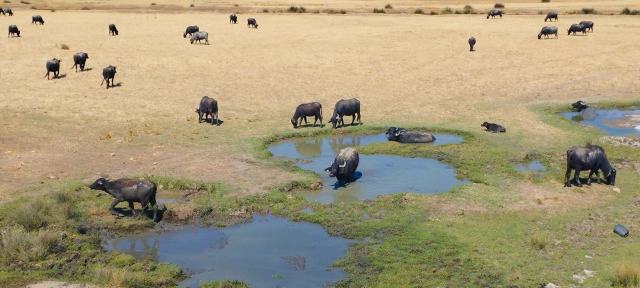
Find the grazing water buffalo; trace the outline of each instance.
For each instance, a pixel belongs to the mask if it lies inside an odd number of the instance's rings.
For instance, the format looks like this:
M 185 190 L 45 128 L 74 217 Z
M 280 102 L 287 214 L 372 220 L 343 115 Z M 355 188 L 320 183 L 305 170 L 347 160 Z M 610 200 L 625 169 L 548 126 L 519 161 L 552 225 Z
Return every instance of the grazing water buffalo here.
M 197 32 L 193 33 L 190 39 L 190 43 L 193 44 L 196 40 L 198 43 L 202 43 L 200 42 L 203 38 L 205 40 L 205 44 L 209 45 L 208 38 L 208 33 L 204 31 L 199 31 L 201 32 Z
M 487 19 L 489 19 L 489 17 L 495 18 L 495 16 L 500 16 L 501 19 L 502 17 L 502 11 L 497 9 L 493 9 L 489 11 L 487 15 Z
M 36 26 L 38 22 L 39 23 L 42 25 L 44 24 L 44 22 L 43 18 L 39 15 L 36 15 L 32 16 L 32 23 L 30 24 L 34 24 L 35 22 Z
M 586 28 L 586 30 L 591 30 L 592 33 L 593 31 L 593 27 L 594 23 L 591 21 L 580 21 L 582 22 L 578 23 Z
M 583 101 L 581 100 L 571 104 L 574 109 L 577 109 L 580 114 L 584 120 L 594 120 L 597 115 L 597 111 L 593 108 L 586 105 L 587 104 Z
M 386 133 L 387 137 L 389 141 L 395 141 L 403 143 L 429 143 L 434 141 L 437 139 L 432 134 L 424 132 L 410 132 L 403 128 L 395 127 L 389 127 Z
M 109 24 L 109 35 L 112 36 L 118 35 L 118 31 L 115 25 L 113 24 Z
M 187 35 L 192 36 L 193 33 L 198 32 L 199 32 L 199 27 L 196 25 L 192 26 L 188 26 L 183 34 L 183 38 L 186 38 Z
M 119 179 L 115 181 L 108 181 L 104 178 L 100 178 L 88 187 L 91 189 L 105 191 L 116 199 L 111 203 L 109 211 L 114 215 L 118 216 L 119 214 L 115 211 L 115 207 L 119 202 L 127 201 L 131 210 L 133 215 L 137 214 L 133 205 L 134 202 L 141 203 L 142 207 L 142 210 L 138 217 L 147 209 L 148 204 L 151 204 L 154 210 L 153 222 L 157 221 L 157 214 L 158 206 L 156 202 L 156 198 L 157 188 L 156 184 L 148 180 L 142 179 L 137 180 L 129 179 Z
M 75 66 L 77 73 L 78 66 L 80 67 L 81 71 L 84 71 L 84 67 L 87 59 L 89 58 L 87 53 L 81 52 L 80 52 L 73 55 L 74 64 L 71 68 L 72 70 Z
M 574 178 L 577 187 L 581 187 L 579 175 L 582 170 L 590 170 L 587 182 L 587 186 L 591 184 L 591 178 L 594 173 L 596 174 L 598 184 L 602 183 L 597 170 L 601 170 L 609 185 L 615 185 L 616 170 L 611 165 L 606 156 L 604 149 L 600 146 L 592 145 L 593 146 L 579 147 L 575 146 L 566 152 L 567 156 L 567 168 L 564 180 L 565 184 L 565 187 L 571 187 L 570 178 L 571 169 L 575 169 Z
M 9 7 L 5 8 L 1 11 L 3 11 L 3 15 L 7 16 L 6 15 L 8 14 L 9 16 L 13 16 L 13 12 L 12 12 L 11 8 L 7 8 Z
M 304 120 L 306 126 L 307 122 L 306 116 L 314 116 L 314 121 L 313 126 L 315 127 L 316 123 L 319 118 L 320 122 L 320 126 L 323 127 L 322 120 L 322 105 L 317 102 L 311 102 L 309 103 L 301 104 L 297 107 L 295 112 L 293 116 L 290 121 L 295 129 L 302 125 L 302 121 Z M 299 119 L 299 124 L 298 122 Z
M 584 34 L 586 34 L 586 27 L 582 25 L 578 24 L 572 24 L 568 30 L 568 34 L 569 36 L 572 32 L 575 36 L 576 34 L 576 32 L 581 32 Z
M 350 147 L 346 147 L 348 148 L 341 149 L 339 154 L 335 158 L 334 162 L 332 162 L 330 167 L 326 168 L 325 171 L 328 171 L 330 177 L 336 177 L 338 181 L 338 185 L 344 186 L 345 182 L 349 182 L 354 180 L 354 173 L 358 167 L 359 161 L 359 155 L 357 151 Z
M 236 14 L 231 14 L 230 17 L 230 24 L 237 24 L 237 18 Z
M 49 79 L 49 73 L 52 72 L 53 72 L 54 76 L 54 79 L 58 77 L 59 73 L 60 63 L 61 60 L 54 58 L 50 60 L 49 59 L 46 63 L 46 66 L 47 72 L 45 76 Z
M 214 124 L 213 120 L 215 118 L 217 126 L 220 126 L 218 115 L 218 105 L 216 100 L 207 96 L 203 96 L 200 102 L 199 107 L 195 111 L 199 116 L 199 123 L 201 123 L 204 115 L 205 122 L 209 115 L 211 115 L 211 124 Z
M 544 27 L 543 27 L 538 35 L 538 39 L 541 39 L 542 35 L 545 35 L 546 38 L 548 38 L 550 34 L 555 34 L 555 38 L 558 38 L 558 28 L 555 26 L 546 26 Z
M 252 26 L 257 29 L 258 25 L 255 19 L 253 18 L 248 18 L 248 27 L 251 28 L 251 26 Z
M 20 37 L 20 32 L 17 27 L 16 25 L 9 25 L 8 28 L 8 39 L 11 35 L 12 37 L 15 36 Z
M 470 47 L 470 51 L 474 51 L 473 48 L 476 43 L 476 39 L 474 37 L 470 37 L 472 38 L 469 38 L 468 42 Z
M 352 120 L 351 125 L 352 125 L 356 118 L 356 113 L 358 122 L 359 120 L 359 125 L 361 125 L 360 105 L 360 101 L 354 98 L 347 100 L 339 100 L 335 105 L 333 114 L 329 122 L 333 123 L 332 124 L 333 128 L 339 127 L 340 123 L 344 126 L 343 116 L 352 116 Z
M 498 124 L 486 122 L 486 121 L 480 125 L 483 127 L 486 127 L 486 131 L 492 132 L 495 133 L 505 133 L 506 131 L 506 129 L 502 126 Z
M 116 67 L 111 65 L 104 68 L 103 69 L 103 82 L 102 80 L 101 85 L 106 81 L 107 85 L 106 86 L 107 90 L 109 87 L 109 83 L 111 79 L 111 86 L 114 87 L 114 79 L 116 72 Z
M 549 12 L 546 17 L 545 20 L 546 23 L 548 19 L 550 21 L 552 20 L 550 19 L 555 19 L 557 23 L 558 19 L 558 14 L 553 12 Z

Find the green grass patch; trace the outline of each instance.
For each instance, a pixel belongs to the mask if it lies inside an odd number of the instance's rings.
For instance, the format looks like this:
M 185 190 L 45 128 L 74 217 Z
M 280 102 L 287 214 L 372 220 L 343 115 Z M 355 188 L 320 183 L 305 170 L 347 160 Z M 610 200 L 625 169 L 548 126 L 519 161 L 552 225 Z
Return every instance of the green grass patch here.
M 250 286 L 246 283 L 242 281 L 236 280 L 231 281 L 229 280 L 226 280 L 222 281 L 213 281 L 207 282 L 200 284 L 199 288 L 249 288 Z
M 613 270 L 613 276 L 611 285 L 614 287 L 638 287 L 639 281 L 639 276 L 640 270 L 637 264 L 627 263 L 616 263 Z

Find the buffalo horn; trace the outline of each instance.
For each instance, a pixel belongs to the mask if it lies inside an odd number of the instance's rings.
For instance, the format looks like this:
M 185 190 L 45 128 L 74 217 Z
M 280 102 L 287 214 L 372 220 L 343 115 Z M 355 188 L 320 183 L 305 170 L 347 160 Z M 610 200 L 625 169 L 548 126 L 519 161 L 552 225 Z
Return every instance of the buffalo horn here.
M 344 164 L 338 166 L 341 168 L 347 167 L 346 166 L 346 161 L 344 161 Z

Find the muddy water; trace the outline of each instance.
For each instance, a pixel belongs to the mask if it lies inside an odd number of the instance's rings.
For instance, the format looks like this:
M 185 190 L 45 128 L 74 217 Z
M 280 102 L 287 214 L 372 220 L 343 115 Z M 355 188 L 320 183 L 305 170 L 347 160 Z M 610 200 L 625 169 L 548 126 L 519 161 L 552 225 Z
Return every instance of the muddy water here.
M 640 110 L 597 110 L 598 114 L 594 120 L 585 120 L 580 116 L 578 112 L 570 112 L 562 113 L 565 118 L 584 125 L 589 125 L 593 126 L 609 135 L 616 136 L 627 136 L 640 137 L 640 130 L 634 128 L 640 126 Z
M 544 165 L 537 161 L 533 161 L 528 164 L 524 164 L 514 165 L 514 169 L 518 171 L 524 171 L 539 172 L 543 173 L 547 171 Z
M 276 157 L 286 157 L 301 160 L 296 163 L 299 167 L 313 171 L 321 175 L 323 183 L 323 189 L 314 191 L 305 191 L 300 193 L 310 201 L 317 201 L 323 203 L 347 203 L 367 199 L 372 199 L 379 195 L 407 192 L 426 194 L 449 191 L 452 187 L 469 182 L 457 180 L 455 170 L 449 165 L 443 164 L 433 159 L 421 158 L 413 158 L 385 155 L 360 155 L 360 161 L 355 176 L 359 179 L 344 187 L 337 187 L 335 178 L 330 178 L 324 169 L 328 167 L 342 148 L 363 146 L 370 143 L 388 141 L 384 134 L 370 136 L 341 136 L 305 139 L 293 139 L 282 142 L 267 148 Z M 438 145 L 462 142 L 462 137 L 448 134 L 434 134 L 437 140 L 432 144 L 405 144 L 408 145 Z
M 253 287 L 321 287 L 325 284 L 338 281 L 346 275 L 339 269 L 334 269 L 329 266 L 344 255 L 350 241 L 342 238 L 332 237 L 320 226 L 307 223 L 293 222 L 279 217 L 253 215 L 253 222 L 221 229 L 190 227 L 171 232 L 131 235 L 110 241 L 104 246 L 108 250 L 115 250 L 130 254 L 139 259 L 151 258 L 156 261 L 172 263 L 186 269 L 191 276 L 180 284 L 181 287 L 197 287 L 200 283 L 214 280 L 235 279 L 245 281 Z

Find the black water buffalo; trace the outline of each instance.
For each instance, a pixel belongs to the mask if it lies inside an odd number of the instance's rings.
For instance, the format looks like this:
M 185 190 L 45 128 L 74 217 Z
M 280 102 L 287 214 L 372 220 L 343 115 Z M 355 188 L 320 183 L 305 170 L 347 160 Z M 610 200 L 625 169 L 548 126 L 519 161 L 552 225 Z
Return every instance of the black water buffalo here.
M 584 34 L 586 34 L 586 29 L 588 29 L 584 26 L 579 24 L 572 24 L 568 30 L 568 34 L 569 36 L 572 32 L 575 36 L 576 34 L 576 32 L 581 32 Z
M 558 39 L 558 28 L 555 26 L 546 26 L 544 27 L 543 27 L 538 35 L 538 39 L 541 39 L 542 35 L 545 35 L 546 38 L 550 37 L 547 35 L 554 34 L 556 39 L 557 37 Z
M 248 18 L 248 27 L 251 28 L 251 26 L 252 26 L 257 29 L 258 25 L 255 19 L 253 18 Z
M 15 36 L 20 37 L 20 32 L 17 27 L 16 25 L 9 25 L 8 28 L 8 39 L 11 35 L 12 37 Z
M 386 133 L 387 137 L 389 141 L 395 141 L 403 143 L 429 143 L 434 141 L 437 139 L 432 134 L 424 132 L 410 132 L 403 128 L 395 127 L 389 127 Z
M 74 65 L 70 68 L 72 69 L 75 67 L 77 73 L 78 66 L 80 67 L 81 71 L 84 71 L 84 67 L 87 59 L 89 58 L 87 53 L 81 52 L 80 52 L 73 55 Z
M 594 108 L 587 106 L 585 102 L 581 100 L 571 104 L 574 109 L 577 109 L 580 114 L 584 120 L 593 120 L 597 116 L 597 112 Z
M 199 31 L 201 32 L 197 32 L 193 33 L 190 39 L 190 43 L 192 44 L 197 41 L 199 44 L 200 42 L 200 41 L 204 39 L 205 40 L 205 44 L 209 45 L 208 38 L 208 33 L 204 31 Z
M 53 72 L 54 76 L 54 79 L 58 77 L 59 76 L 60 62 L 61 60 L 54 58 L 50 60 L 49 59 L 46 63 L 46 66 L 47 72 L 45 76 L 49 79 L 49 73 L 52 72 Z
M 468 39 L 468 43 L 470 47 L 470 51 L 474 51 L 473 48 L 476 43 L 476 39 L 473 37 L 472 37 Z
M 354 173 L 358 167 L 359 161 L 359 155 L 357 151 L 350 147 L 346 147 L 348 148 L 341 149 L 339 154 L 335 158 L 334 162 L 332 162 L 330 167 L 326 168 L 325 171 L 328 171 L 330 177 L 336 177 L 340 186 L 344 186 L 346 183 L 354 180 Z
M 199 32 L 199 27 L 196 25 L 192 26 L 188 26 L 183 34 L 183 38 L 186 38 L 187 35 L 191 36 L 193 33 L 198 32 Z
M 486 122 L 486 121 L 480 125 L 483 127 L 486 127 L 486 131 L 492 132 L 495 133 L 505 133 L 506 131 L 506 129 L 502 126 L 498 124 Z
M 116 24 L 109 24 L 109 35 L 112 36 L 118 35 L 118 31 L 115 25 Z
M 592 33 L 593 31 L 593 27 L 594 23 L 591 21 L 581 21 L 579 24 L 584 26 L 586 29 L 587 30 L 591 30 Z
M 7 16 L 6 15 L 8 14 L 9 16 L 13 16 L 13 12 L 12 12 L 11 8 L 7 8 L 9 7 L 5 8 L 1 11 L 3 11 L 3 15 Z
M 615 185 L 616 170 L 611 165 L 606 156 L 604 149 L 600 146 L 592 145 L 593 146 L 579 147 L 575 146 L 566 152 L 567 156 L 567 168 L 564 180 L 566 188 L 571 186 L 570 174 L 572 169 L 575 169 L 574 178 L 577 186 L 581 187 L 579 175 L 582 170 L 590 170 L 587 182 L 587 186 L 591 184 L 591 178 L 594 173 L 596 174 L 598 184 L 601 184 L 602 182 L 599 176 L 598 170 L 602 171 L 603 175 L 606 179 L 607 184 L 611 185 Z
M 216 100 L 207 96 L 203 96 L 200 102 L 199 107 L 195 111 L 199 116 L 199 123 L 201 123 L 204 115 L 205 122 L 209 115 L 211 115 L 211 124 L 214 124 L 213 120 L 215 119 L 218 126 L 220 125 L 218 115 L 218 105 Z
M 39 22 L 42 26 L 44 23 L 44 22 L 43 18 L 39 15 L 36 15 L 32 16 L 32 23 L 30 24 L 36 24 L 36 26 Z
M 157 221 L 157 215 L 158 207 L 156 200 L 157 187 L 155 183 L 145 179 L 133 180 L 135 179 L 119 179 L 115 181 L 109 181 L 104 178 L 100 178 L 88 187 L 91 189 L 105 191 L 116 199 L 111 203 L 109 211 L 114 215 L 118 216 L 119 214 L 115 211 L 115 207 L 119 202 L 127 201 L 131 210 L 133 215 L 137 215 L 133 205 L 134 202 L 142 204 L 142 210 L 138 217 L 147 209 L 148 204 L 151 204 L 154 210 L 153 222 Z
M 302 121 L 304 120 L 306 126 L 307 122 L 306 116 L 314 116 L 314 121 L 313 126 L 315 127 L 317 121 L 320 120 L 320 126 L 323 127 L 322 120 L 323 119 L 322 114 L 322 105 L 317 102 L 311 102 L 309 103 L 301 104 L 297 107 L 295 112 L 293 116 L 290 121 L 295 129 L 302 125 Z M 299 119 L 299 124 L 298 122 Z
M 546 17 L 544 21 L 547 22 L 547 20 L 551 21 L 551 19 L 555 19 L 557 23 L 558 19 L 558 14 L 553 12 L 549 12 Z
M 237 18 L 236 14 L 230 14 L 230 24 L 237 24 Z
M 352 125 L 356 118 L 357 113 L 357 119 L 361 125 L 360 105 L 360 101 L 354 98 L 347 100 L 339 100 L 335 105 L 333 114 L 330 120 L 328 121 L 332 123 L 333 128 L 339 127 L 341 122 L 342 126 L 344 126 L 343 116 L 353 116 L 351 124 Z
M 495 16 L 500 16 L 501 19 L 502 17 L 502 11 L 497 9 L 493 9 L 489 11 L 487 15 L 487 19 L 489 19 L 489 17 L 495 18 Z
M 101 85 L 106 81 L 107 85 L 106 86 L 107 90 L 109 87 L 109 83 L 111 79 L 111 86 L 114 87 L 114 79 L 116 72 L 116 67 L 111 65 L 104 68 L 103 69 L 103 82 L 102 80 Z

